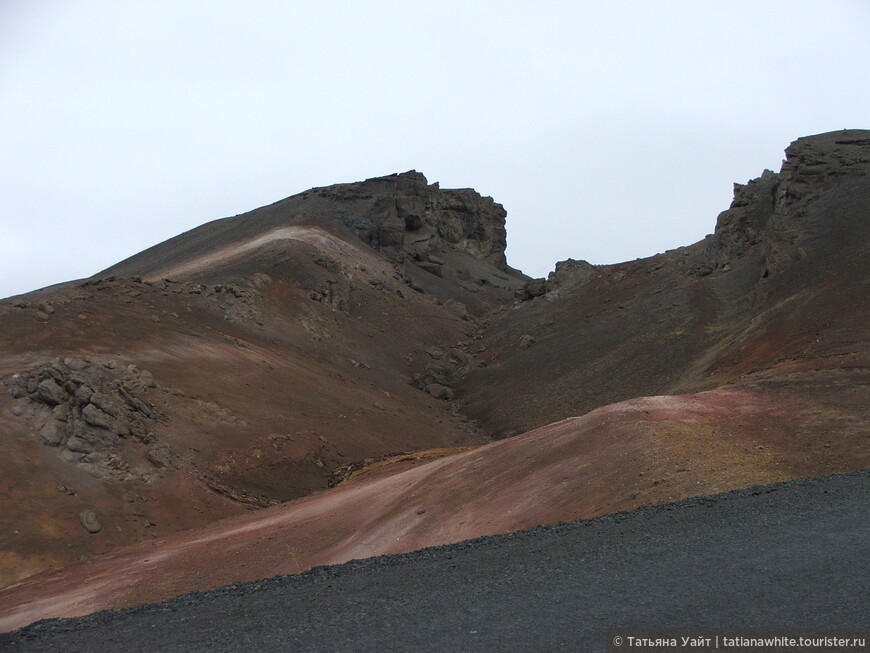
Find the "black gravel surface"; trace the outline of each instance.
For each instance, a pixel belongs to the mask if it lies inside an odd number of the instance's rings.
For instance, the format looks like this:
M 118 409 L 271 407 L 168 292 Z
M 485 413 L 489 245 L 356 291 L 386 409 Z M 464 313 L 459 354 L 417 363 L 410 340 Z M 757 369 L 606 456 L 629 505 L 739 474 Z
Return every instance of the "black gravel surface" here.
M 182 596 L 156 604 L 94 614 L 83 618 L 45 621 L 0 637 L 0 651 L 507 651 L 604 651 L 606 630 L 613 627 L 850 628 L 870 626 L 869 562 L 870 558 L 870 471 L 760 487 L 518 533 L 315 569 L 305 573 Z

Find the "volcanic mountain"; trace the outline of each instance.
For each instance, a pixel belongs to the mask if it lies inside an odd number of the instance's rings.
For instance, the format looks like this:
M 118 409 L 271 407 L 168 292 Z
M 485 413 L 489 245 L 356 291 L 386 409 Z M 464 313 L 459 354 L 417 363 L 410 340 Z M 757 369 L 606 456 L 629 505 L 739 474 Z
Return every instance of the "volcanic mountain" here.
M 415 172 L 311 190 L 243 215 L 211 222 L 134 256 L 87 280 L 55 286 L 0 302 L 0 426 L 3 506 L 0 542 L 0 627 L 13 628 L 46 616 L 79 614 L 347 560 L 593 516 L 753 485 L 868 467 L 870 262 L 870 131 L 848 130 L 799 139 L 789 146 L 782 169 L 735 187 L 734 200 L 705 240 L 646 259 L 604 267 L 568 259 L 545 279 L 530 279 L 506 265 L 505 209 L 471 190 L 443 190 Z

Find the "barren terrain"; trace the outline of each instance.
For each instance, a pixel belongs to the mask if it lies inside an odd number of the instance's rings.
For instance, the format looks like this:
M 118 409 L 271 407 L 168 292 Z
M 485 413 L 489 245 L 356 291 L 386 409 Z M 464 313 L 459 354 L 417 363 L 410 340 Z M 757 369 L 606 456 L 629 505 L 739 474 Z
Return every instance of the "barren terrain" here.
M 851 130 L 799 139 L 788 148 L 782 170 L 735 187 L 734 200 L 705 240 L 646 259 L 604 267 L 568 259 L 546 279 L 530 279 L 506 265 L 504 208 L 468 189 L 444 191 L 414 172 L 308 191 L 246 214 L 205 224 L 93 276 L 0 301 L 0 499 L 0 629 L 13 629 L 44 617 L 79 615 L 346 561 L 613 513 L 729 490 L 868 468 L 870 436 L 870 273 L 870 132 Z

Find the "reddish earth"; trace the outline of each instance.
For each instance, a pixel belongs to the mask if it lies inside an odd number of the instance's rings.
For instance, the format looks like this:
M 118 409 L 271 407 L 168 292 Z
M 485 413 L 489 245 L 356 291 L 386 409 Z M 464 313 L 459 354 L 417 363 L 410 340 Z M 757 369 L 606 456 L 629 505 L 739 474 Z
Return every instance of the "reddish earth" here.
M 212 223 L 143 252 L 88 281 L 65 284 L 0 302 L 0 446 L 0 585 L 0 626 L 8 630 L 42 617 L 80 614 L 342 561 L 592 516 L 768 482 L 867 468 L 870 413 L 870 269 L 870 132 L 848 131 L 801 139 L 788 148 L 784 169 L 735 188 L 735 200 L 706 240 L 644 260 L 610 266 L 563 261 L 548 280 L 528 280 L 504 262 L 504 213 L 500 206 L 469 191 L 443 191 L 413 173 L 309 191 L 245 215 Z M 102 528 L 91 534 L 79 513 L 93 510 Z
M 824 403 L 799 405 L 775 389 L 759 388 L 752 390 L 718 390 L 686 396 L 642 397 L 603 408 L 520 435 L 388 474 L 383 466 L 372 476 L 361 474 L 335 489 L 159 541 L 154 541 L 27 579 L 0 591 L 0 629 L 13 629 L 39 618 L 76 615 L 157 600 L 185 592 L 302 571 L 316 565 L 339 563 L 355 558 L 410 551 L 423 547 L 529 528 L 538 524 L 581 519 L 692 496 L 868 466 L 870 458 L 866 434 L 859 429 L 820 437 L 806 423 L 806 416 L 830 410 Z

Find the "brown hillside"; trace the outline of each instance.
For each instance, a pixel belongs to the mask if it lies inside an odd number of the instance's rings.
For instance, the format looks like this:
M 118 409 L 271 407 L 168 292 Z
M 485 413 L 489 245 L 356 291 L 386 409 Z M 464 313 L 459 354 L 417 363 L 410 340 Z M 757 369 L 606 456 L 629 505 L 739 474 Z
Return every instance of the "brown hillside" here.
M 867 467 L 870 432 L 870 269 L 870 131 L 850 130 L 799 139 L 787 149 L 783 168 L 735 188 L 734 200 L 704 241 L 646 259 L 606 267 L 565 261 L 545 280 L 529 280 L 505 263 L 504 209 L 470 190 L 441 190 L 416 172 L 308 191 L 250 213 L 210 223 L 139 254 L 88 280 L 64 284 L 0 302 L 0 441 L 6 454 L 0 460 L 0 584 L 1 623 L 10 628 L 44 616 L 77 614 L 369 555 L 394 552 L 764 483 Z M 19 582 L 30 575 L 82 558 L 87 560 Z

